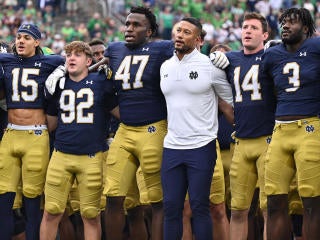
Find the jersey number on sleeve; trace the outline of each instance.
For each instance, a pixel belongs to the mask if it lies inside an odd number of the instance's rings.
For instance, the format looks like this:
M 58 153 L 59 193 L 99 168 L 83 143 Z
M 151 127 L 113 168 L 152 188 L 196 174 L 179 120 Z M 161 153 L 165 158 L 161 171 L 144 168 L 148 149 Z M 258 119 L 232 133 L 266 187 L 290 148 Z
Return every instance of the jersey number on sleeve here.
M 121 80 L 123 81 L 122 85 L 122 89 L 124 90 L 128 90 L 132 89 L 141 88 L 143 87 L 143 83 L 141 79 L 143 75 L 144 70 L 147 64 L 149 59 L 149 55 L 135 55 L 133 56 L 129 55 L 124 58 L 115 74 L 115 80 Z M 140 62 L 140 64 L 136 73 L 134 81 L 132 82 L 132 86 L 131 88 L 131 83 L 129 82 L 130 78 L 130 71 L 131 65 L 138 64 L 139 64 Z
M 257 100 L 261 100 L 261 95 L 260 91 L 261 87 L 259 81 L 258 82 L 259 65 L 252 65 L 252 66 L 246 74 L 240 87 L 240 67 L 236 67 L 234 71 L 234 80 L 235 90 L 236 94 L 235 99 L 236 102 L 242 102 L 243 98 L 242 95 L 242 91 L 251 91 L 251 99 L 252 101 Z
M 89 88 L 85 88 L 80 90 L 76 93 L 74 91 L 70 90 L 63 90 L 60 99 L 60 108 L 65 112 L 61 113 L 61 118 L 64 123 L 71 123 L 76 120 L 76 123 L 93 123 L 93 113 L 87 113 L 85 117 L 84 110 L 92 107 L 94 102 L 94 95 L 93 91 Z M 76 105 L 76 98 L 80 99 L 84 99 L 86 100 L 81 102 Z
M 27 87 L 31 88 L 31 91 L 21 91 L 19 94 L 19 84 L 20 68 L 14 68 L 12 71 L 12 102 L 16 102 L 20 101 L 20 97 L 26 102 L 31 102 L 35 101 L 38 96 L 38 83 L 33 79 L 29 79 L 29 74 L 35 75 L 39 75 L 40 70 L 38 69 L 30 68 L 26 68 L 22 70 L 21 79 L 21 84 L 22 86 L 27 88 Z

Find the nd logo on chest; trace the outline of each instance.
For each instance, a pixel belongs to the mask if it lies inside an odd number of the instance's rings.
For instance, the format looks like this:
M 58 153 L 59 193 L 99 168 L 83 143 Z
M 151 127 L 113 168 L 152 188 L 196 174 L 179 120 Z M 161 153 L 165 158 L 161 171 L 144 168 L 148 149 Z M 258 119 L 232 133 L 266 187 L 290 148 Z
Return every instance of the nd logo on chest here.
M 194 80 L 196 80 L 198 77 L 198 73 L 195 71 L 191 71 L 189 74 L 189 79 Z

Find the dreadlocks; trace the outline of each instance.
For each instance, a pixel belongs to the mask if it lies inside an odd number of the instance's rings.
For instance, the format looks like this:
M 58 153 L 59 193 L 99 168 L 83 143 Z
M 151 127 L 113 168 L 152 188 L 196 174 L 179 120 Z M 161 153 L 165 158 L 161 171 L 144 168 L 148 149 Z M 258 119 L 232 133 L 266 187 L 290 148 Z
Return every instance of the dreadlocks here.
M 286 10 L 285 10 L 281 16 L 280 15 L 279 21 L 280 25 L 283 25 L 283 21 L 287 18 L 294 19 L 298 19 L 301 21 L 302 25 L 306 26 L 308 28 L 307 37 L 311 37 L 314 33 L 316 30 L 315 24 L 313 19 L 309 11 L 305 8 L 291 8 Z

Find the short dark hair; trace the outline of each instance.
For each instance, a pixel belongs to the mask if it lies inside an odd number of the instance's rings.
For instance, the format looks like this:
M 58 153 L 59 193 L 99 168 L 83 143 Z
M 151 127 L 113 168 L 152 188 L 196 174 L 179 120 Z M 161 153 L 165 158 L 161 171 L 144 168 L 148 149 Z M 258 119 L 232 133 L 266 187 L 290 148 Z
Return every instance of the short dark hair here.
M 200 34 L 201 40 L 204 41 L 204 39 L 207 33 L 203 28 Z
M 244 15 L 244 17 L 243 21 L 248 20 L 255 19 L 260 21 L 261 23 L 263 32 L 268 32 L 268 23 L 265 17 L 259 13 L 255 12 L 249 12 Z
M 88 42 L 89 46 L 101 45 L 104 45 L 105 44 L 104 41 L 98 38 L 96 38 L 92 39 L 89 43 Z
M 202 25 L 199 19 L 192 17 L 185 17 L 180 20 L 182 21 L 186 21 L 192 24 L 197 27 L 198 31 L 199 29 L 199 34 L 201 37 L 202 31 Z
M 282 25 L 283 20 L 288 17 L 289 18 L 295 18 L 300 20 L 302 24 L 308 28 L 307 37 L 311 37 L 314 33 L 316 30 L 315 23 L 309 11 L 305 8 L 289 8 L 284 11 L 280 17 L 279 20 L 280 25 Z
M 150 24 L 151 32 L 152 30 L 152 35 L 156 34 L 156 33 L 158 29 L 158 24 L 156 22 L 156 16 L 152 13 L 150 9 L 145 7 L 139 6 L 134 6 L 130 8 L 130 13 L 136 13 L 145 15 L 148 20 Z

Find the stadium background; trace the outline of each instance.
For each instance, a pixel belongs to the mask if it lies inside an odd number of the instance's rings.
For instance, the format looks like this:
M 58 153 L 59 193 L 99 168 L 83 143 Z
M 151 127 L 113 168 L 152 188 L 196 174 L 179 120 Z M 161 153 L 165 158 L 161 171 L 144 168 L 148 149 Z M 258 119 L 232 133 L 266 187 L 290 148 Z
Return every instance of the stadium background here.
M 65 43 L 75 40 L 89 41 L 93 38 L 99 38 L 105 41 L 106 45 L 109 41 L 116 41 L 123 40 L 123 23 L 126 15 L 131 5 L 144 5 L 150 7 L 155 13 L 158 19 L 159 29 L 156 38 L 170 39 L 172 27 L 178 20 L 185 16 L 192 16 L 201 19 L 204 28 L 207 32 L 205 39 L 205 44 L 202 51 L 207 54 L 210 48 L 217 43 L 223 43 L 228 44 L 233 50 L 241 48 L 240 38 L 241 24 L 243 14 L 247 11 L 256 11 L 261 13 L 267 18 L 270 28 L 270 38 L 279 38 L 279 34 L 278 17 L 282 10 L 291 7 L 305 7 L 311 12 L 315 19 L 317 26 L 317 35 L 320 35 L 320 0 L 240 0 L 130 0 L 10 0 L 0 0 L 1 11 L 0 12 L 0 40 L 9 43 L 13 41 L 18 27 L 23 23 L 33 23 L 38 25 L 43 33 L 42 45 L 50 48 L 57 54 L 61 54 Z

